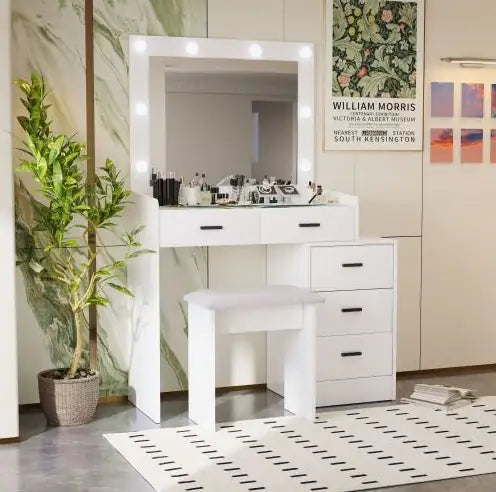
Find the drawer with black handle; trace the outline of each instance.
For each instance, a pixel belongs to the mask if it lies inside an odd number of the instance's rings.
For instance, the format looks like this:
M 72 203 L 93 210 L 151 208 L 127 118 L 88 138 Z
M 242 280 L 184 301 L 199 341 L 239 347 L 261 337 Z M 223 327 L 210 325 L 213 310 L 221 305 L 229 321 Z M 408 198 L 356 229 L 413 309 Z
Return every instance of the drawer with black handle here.
M 341 336 L 319 337 L 317 345 L 317 381 L 391 375 L 393 370 L 392 359 L 392 333 L 376 333 L 372 334 Z
M 387 332 L 391 332 L 393 325 L 393 289 L 377 289 L 375 290 L 364 290 L 323 292 L 318 294 L 325 299 L 325 303 L 317 306 L 317 332 L 319 336 L 346 335 Z
M 307 206 L 309 207 L 265 208 L 261 210 L 261 236 L 263 244 L 276 244 L 280 243 L 295 244 L 328 241 L 352 241 L 355 237 L 355 217 L 353 208 L 342 206 Z
M 257 210 L 243 209 L 236 210 L 230 209 L 226 210 L 220 209 L 160 209 L 160 233 L 161 247 L 199 246 L 231 245 L 256 244 L 260 242 L 260 216 Z
M 394 283 L 394 246 L 387 244 L 362 244 L 350 246 L 334 246 L 330 247 L 322 246 L 311 247 L 311 287 L 313 291 L 325 291 L 392 288 Z

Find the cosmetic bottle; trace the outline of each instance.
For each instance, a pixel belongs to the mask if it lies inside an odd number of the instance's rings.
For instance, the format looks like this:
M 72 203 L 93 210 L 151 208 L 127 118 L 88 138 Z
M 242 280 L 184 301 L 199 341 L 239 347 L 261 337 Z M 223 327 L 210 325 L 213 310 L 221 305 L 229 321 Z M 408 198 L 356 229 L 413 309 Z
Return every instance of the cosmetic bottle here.
M 201 192 L 200 190 L 200 204 L 203 206 L 207 206 L 211 204 L 211 200 L 212 200 L 210 188 L 207 184 Z
M 167 183 L 166 179 L 162 176 L 160 179 L 160 184 L 161 206 L 166 206 L 168 203 L 168 194 Z
M 206 178 L 206 174 L 204 173 L 202 173 L 199 182 L 199 184 L 201 191 L 207 191 L 208 184 L 207 183 Z
M 199 174 L 195 173 L 192 179 L 187 187 L 185 187 L 186 201 L 189 206 L 196 206 L 200 204 L 200 191 Z
M 207 182 L 206 180 L 205 173 L 202 173 L 200 181 L 200 203 L 202 206 L 206 206 L 211 204 L 211 199 L 212 201 L 210 187 Z
M 232 202 L 237 202 L 237 178 L 234 177 L 230 179 L 230 186 L 231 188 L 229 196 L 229 200 Z
M 199 183 L 197 178 L 198 174 L 197 172 L 191 181 L 190 181 L 188 186 L 185 187 L 185 191 L 186 199 L 188 206 L 196 206 L 200 204 L 200 188 Z
M 176 188 L 175 180 L 176 182 L 175 176 L 175 172 L 168 172 L 165 180 L 166 194 L 166 199 L 165 197 L 166 202 L 165 204 L 170 206 L 177 205 L 175 198 L 176 194 L 175 186 Z
M 165 204 L 165 195 L 166 191 L 165 186 L 165 182 L 160 171 L 157 174 L 157 196 L 159 204 L 159 206 L 164 206 Z
M 153 198 L 157 199 L 158 201 L 159 195 L 159 191 L 158 176 L 156 168 L 152 168 L 152 172 L 151 176 L 150 185 L 152 187 L 153 193 Z
M 323 192 L 322 186 L 318 185 L 316 191 L 308 202 L 309 204 L 314 203 L 321 203 L 321 199 Z
M 217 201 L 217 196 L 219 192 L 219 188 L 217 187 L 212 186 L 210 190 L 211 200 L 211 205 L 215 205 Z
M 315 194 L 315 185 L 310 181 L 309 180 L 306 194 L 307 198 L 307 202 L 309 202 Z
M 186 205 L 185 190 L 184 183 L 184 179 L 182 176 L 179 181 L 178 201 L 178 205 L 182 206 Z

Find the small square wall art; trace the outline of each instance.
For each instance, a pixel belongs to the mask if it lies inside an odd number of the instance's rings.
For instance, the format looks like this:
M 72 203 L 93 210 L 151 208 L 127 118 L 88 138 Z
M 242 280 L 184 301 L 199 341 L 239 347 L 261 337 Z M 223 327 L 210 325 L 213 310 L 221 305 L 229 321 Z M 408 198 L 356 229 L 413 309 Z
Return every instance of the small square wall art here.
M 483 118 L 484 112 L 484 84 L 474 83 L 463 83 L 462 86 L 461 116 L 468 118 Z
M 453 117 L 454 113 L 454 83 L 450 82 L 431 82 L 431 117 Z
M 492 84 L 491 89 L 491 118 L 496 118 L 496 84 Z
M 461 163 L 471 163 L 478 164 L 483 162 L 483 129 L 461 129 Z
M 492 128 L 490 135 L 490 163 L 492 164 L 496 164 L 496 130 Z
M 430 155 L 430 163 L 453 163 L 453 129 L 439 128 L 431 128 Z

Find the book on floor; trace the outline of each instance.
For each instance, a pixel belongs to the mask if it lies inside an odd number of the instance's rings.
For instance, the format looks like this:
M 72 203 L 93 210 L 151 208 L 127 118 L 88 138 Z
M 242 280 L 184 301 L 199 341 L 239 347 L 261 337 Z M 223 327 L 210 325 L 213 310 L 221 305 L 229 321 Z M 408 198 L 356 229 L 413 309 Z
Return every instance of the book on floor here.
M 435 408 L 453 409 L 470 403 L 476 399 L 474 392 L 469 389 L 441 385 L 415 384 L 413 393 L 407 398 L 400 400 L 405 403 L 412 403 Z
M 425 407 L 447 411 L 451 411 L 471 404 L 473 400 L 461 399 L 452 403 L 448 404 L 442 404 L 411 398 L 401 398 L 401 403 L 412 404 Z

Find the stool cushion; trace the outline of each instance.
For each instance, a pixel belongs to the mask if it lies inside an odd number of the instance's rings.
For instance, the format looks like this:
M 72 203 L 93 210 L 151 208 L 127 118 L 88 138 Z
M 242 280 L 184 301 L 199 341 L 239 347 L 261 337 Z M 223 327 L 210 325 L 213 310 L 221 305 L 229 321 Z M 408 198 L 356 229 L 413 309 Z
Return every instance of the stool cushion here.
M 195 304 L 208 309 L 215 310 L 254 309 L 271 306 L 303 304 L 312 304 L 323 303 L 324 299 L 306 289 L 293 286 L 266 286 L 266 287 L 247 289 L 231 289 L 227 290 L 213 289 L 208 289 L 192 292 L 185 295 L 184 299 L 189 303 Z

